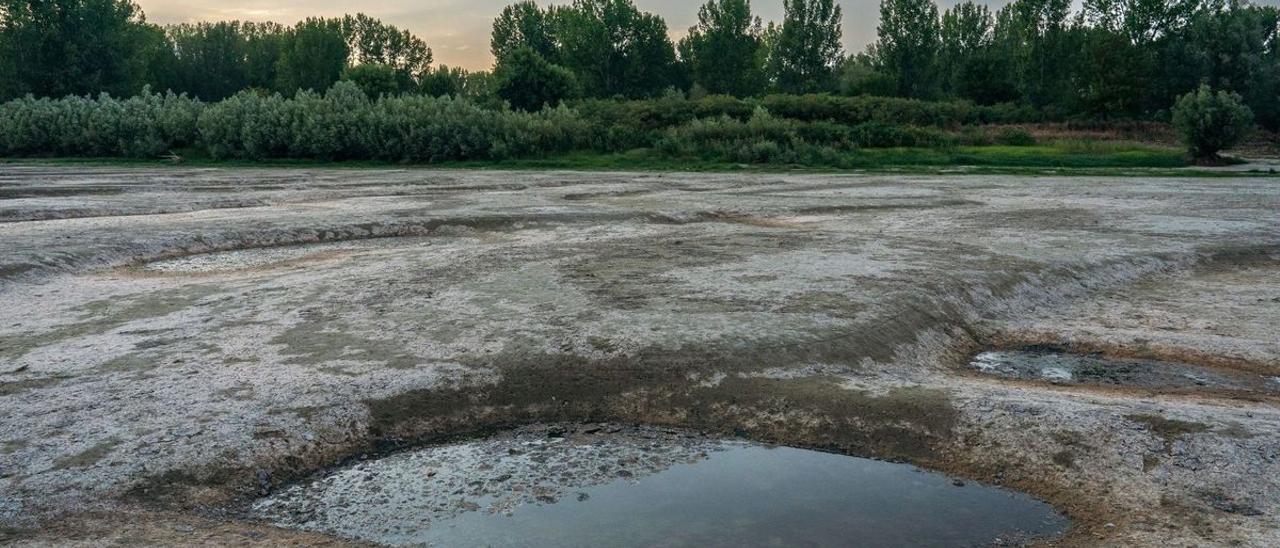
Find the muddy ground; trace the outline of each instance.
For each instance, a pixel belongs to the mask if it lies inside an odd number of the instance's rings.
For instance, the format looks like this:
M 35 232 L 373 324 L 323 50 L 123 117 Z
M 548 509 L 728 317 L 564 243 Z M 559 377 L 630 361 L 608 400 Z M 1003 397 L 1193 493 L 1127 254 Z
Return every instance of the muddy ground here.
M 1274 393 L 1077 386 L 982 377 L 965 365 L 981 349 L 1037 345 L 1132 358 L 1170 360 L 1280 377 L 1280 180 L 1263 178 L 1111 179 L 1081 177 L 606 174 L 341 170 L 129 169 L 2 166 L 0 170 L 0 433 L 0 540 L 23 543 L 339 544 L 343 541 L 248 522 L 243 509 L 259 494 L 354 456 L 537 422 L 605 421 L 670 426 L 898 461 L 1026 491 L 1055 504 L 1075 521 L 1063 544 L 1274 546 L 1280 542 L 1280 407 Z

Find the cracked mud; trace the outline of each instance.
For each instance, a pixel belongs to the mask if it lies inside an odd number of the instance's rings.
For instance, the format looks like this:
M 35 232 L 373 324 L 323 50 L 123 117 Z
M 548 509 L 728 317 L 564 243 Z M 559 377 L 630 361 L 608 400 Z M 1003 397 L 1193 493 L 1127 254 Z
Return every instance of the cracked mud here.
M 1206 385 L 1057 383 L 977 374 L 967 364 L 983 349 L 1049 348 L 1117 360 L 1184 364 L 1230 379 L 1280 377 L 1280 185 L 1269 179 L 517 173 L 374 170 L 107 169 L 6 166 L 0 169 L 0 439 L 0 539 L 24 543 L 343 543 L 335 537 L 271 526 L 242 510 L 255 498 L 358 456 L 533 424 L 642 424 L 903 462 L 960 478 L 1015 489 L 1046 501 L 1072 519 L 1059 545 L 1274 545 L 1280 542 L 1280 411 L 1275 390 Z

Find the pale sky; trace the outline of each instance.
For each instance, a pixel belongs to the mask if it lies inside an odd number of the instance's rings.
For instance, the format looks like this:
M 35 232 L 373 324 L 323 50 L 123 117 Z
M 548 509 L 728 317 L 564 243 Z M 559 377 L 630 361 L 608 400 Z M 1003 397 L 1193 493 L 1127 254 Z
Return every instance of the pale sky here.
M 489 35 L 493 18 L 507 5 L 516 0 L 377 0 L 362 2 L 345 2 L 329 0 L 135 0 L 141 5 L 149 21 L 162 24 L 235 19 L 257 21 L 272 21 L 290 25 L 307 16 L 336 16 L 361 12 L 410 31 L 424 39 L 434 52 L 435 63 L 474 69 L 487 69 L 493 61 L 489 51 Z M 838 0 L 843 9 L 844 42 L 847 51 L 858 52 L 875 39 L 879 0 Z M 695 21 L 698 8 L 706 0 L 634 0 L 639 9 L 656 13 L 665 19 L 674 39 L 680 38 Z M 781 21 L 783 0 L 752 0 L 753 11 L 767 21 Z M 955 4 L 958 0 L 940 0 L 939 10 Z M 1005 4 L 1006 0 L 979 1 L 994 7 Z M 1275 5 L 1279 0 L 1263 0 L 1258 3 Z M 567 3 L 571 0 L 563 0 L 555 3 Z M 544 6 L 550 2 L 539 1 Z
M 434 52 L 435 63 L 474 69 L 488 69 L 493 60 L 489 52 L 489 38 L 492 21 L 503 8 L 516 0 L 377 0 L 362 2 L 346 2 L 331 0 L 135 0 L 145 11 L 148 21 L 161 24 L 236 19 L 258 21 L 273 21 L 290 25 L 307 16 L 333 16 L 361 12 L 410 31 L 424 39 Z M 843 30 L 846 49 L 860 51 L 875 38 L 879 0 L 839 0 L 844 16 Z M 656 13 L 665 19 L 674 39 L 683 36 L 695 21 L 698 8 L 706 0 L 634 0 L 639 9 Z M 753 11 L 767 21 L 782 19 L 782 0 L 752 0 Z M 538 1 L 543 7 L 551 3 L 568 3 L 572 0 L 556 2 Z M 943 0 L 939 6 L 950 6 L 955 0 Z M 1002 4 L 1001 0 L 992 0 L 991 4 Z

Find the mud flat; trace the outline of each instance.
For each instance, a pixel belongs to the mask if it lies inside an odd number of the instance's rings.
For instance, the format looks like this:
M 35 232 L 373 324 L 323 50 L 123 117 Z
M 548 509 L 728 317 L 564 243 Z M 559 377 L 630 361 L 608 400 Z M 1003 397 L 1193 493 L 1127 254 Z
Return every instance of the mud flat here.
M 0 174 L 0 308 L 0 538 L 25 544 L 95 542 L 319 544 L 352 542 L 334 529 L 300 531 L 245 510 L 261 497 L 303 485 L 333 467 L 536 424 L 609 424 L 676 430 L 908 464 L 968 483 L 1024 493 L 1066 514 L 1072 526 L 1051 545 L 1280 545 L 1280 399 L 1263 385 L 1068 383 L 975 373 L 970 360 L 985 349 L 1048 348 L 1110 360 L 1175 362 L 1229 380 L 1280 377 L 1280 184 L 1267 178 L 1207 179 L 630 174 L 305 170 L 124 170 L 3 166 Z

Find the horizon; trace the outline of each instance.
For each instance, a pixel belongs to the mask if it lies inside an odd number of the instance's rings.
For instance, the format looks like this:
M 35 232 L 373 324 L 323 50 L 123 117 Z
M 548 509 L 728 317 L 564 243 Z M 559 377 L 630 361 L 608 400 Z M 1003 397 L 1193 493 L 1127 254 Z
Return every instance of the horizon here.
M 493 62 L 489 41 L 492 22 L 505 6 L 512 4 L 517 0 L 420 0 L 416 2 L 401 0 L 385 0 L 362 4 L 358 8 L 346 2 L 301 2 L 294 0 L 227 0 L 219 2 L 208 0 L 135 0 L 142 8 L 149 22 L 163 25 L 225 20 L 272 21 L 288 25 L 310 16 L 334 17 L 348 14 L 363 13 L 409 31 L 424 40 L 434 53 L 433 66 L 447 65 L 472 70 L 488 70 Z M 843 11 L 843 42 L 846 52 L 858 53 L 875 40 L 879 17 L 879 0 L 837 0 Z M 689 27 L 696 23 L 697 10 L 706 0 L 633 0 L 640 10 L 658 14 L 667 22 L 669 35 L 675 41 L 686 35 Z M 782 19 L 782 0 L 752 0 L 752 11 L 766 23 Z M 1010 2 L 1001 0 L 975 2 L 996 8 Z M 940 10 L 958 3 L 954 0 L 937 1 Z M 439 21 L 441 14 L 453 14 L 453 20 Z M 571 3 L 538 1 L 539 6 Z

